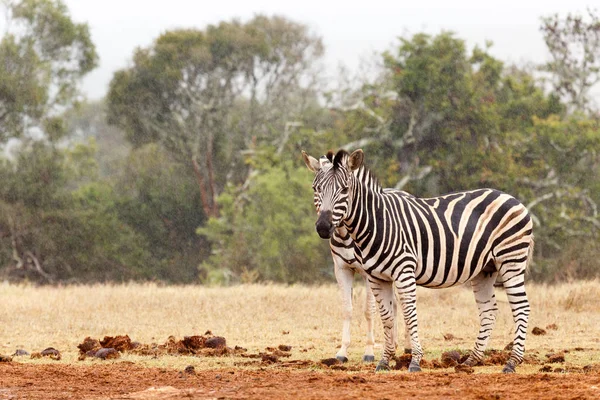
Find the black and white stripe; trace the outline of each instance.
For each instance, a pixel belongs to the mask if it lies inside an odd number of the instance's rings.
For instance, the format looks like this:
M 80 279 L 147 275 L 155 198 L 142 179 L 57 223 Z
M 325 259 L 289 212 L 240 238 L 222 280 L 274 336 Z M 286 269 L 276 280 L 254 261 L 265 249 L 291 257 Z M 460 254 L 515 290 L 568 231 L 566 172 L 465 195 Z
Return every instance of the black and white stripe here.
M 348 351 L 351 341 L 351 323 L 353 311 L 353 286 L 355 274 L 359 274 L 363 278 L 365 286 L 364 314 L 366 325 L 366 342 L 364 354 L 362 359 L 365 363 L 375 361 L 374 350 L 374 328 L 375 300 L 368 281 L 368 276 L 362 268 L 355 256 L 353 240 L 345 227 L 341 226 L 334 230 L 329 242 L 333 261 L 336 280 L 341 293 L 343 323 L 340 347 L 335 357 L 342 362 L 348 361 Z M 332 162 L 325 155 L 319 158 L 319 166 L 318 173 L 321 174 L 332 167 Z M 314 201 L 318 213 L 320 209 L 320 197 L 315 195 Z M 405 336 L 405 345 L 410 351 L 410 339 L 406 331 Z
M 441 288 L 471 282 L 480 316 L 480 331 L 471 355 L 465 362 L 468 366 L 480 362 L 495 324 L 497 308 L 493 286 L 497 279 L 504 285 L 512 311 L 516 329 L 512 352 L 503 372 L 513 372 L 523 358 L 528 318 L 530 308 L 524 287 L 524 274 L 530 259 L 533 247 L 532 221 L 525 207 L 512 196 L 493 189 L 484 189 L 454 193 L 434 198 L 421 199 L 406 193 L 382 188 L 370 172 L 362 165 L 364 156 L 360 149 L 350 155 L 344 151 L 328 155 L 332 163 L 332 168 L 321 169 L 317 160 L 303 152 L 305 163 L 316 174 L 313 184 L 319 215 L 315 228 L 321 237 L 329 239 L 338 227 L 344 227 L 352 239 L 355 257 L 368 275 L 368 280 L 378 305 L 384 327 L 385 347 L 377 370 L 388 369 L 389 359 L 395 354 L 395 336 L 394 287 L 398 292 L 406 325 L 410 335 L 412 352 L 411 371 L 418 371 L 422 353 L 418 335 L 416 304 L 416 285 Z

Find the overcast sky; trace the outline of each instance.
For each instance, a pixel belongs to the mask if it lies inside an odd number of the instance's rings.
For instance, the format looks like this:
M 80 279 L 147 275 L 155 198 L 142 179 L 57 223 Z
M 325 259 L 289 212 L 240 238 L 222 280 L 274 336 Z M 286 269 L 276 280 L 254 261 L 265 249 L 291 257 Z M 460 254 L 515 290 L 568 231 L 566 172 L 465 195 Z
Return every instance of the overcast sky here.
M 162 33 L 173 28 L 190 27 L 202 29 L 207 25 L 234 18 L 246 21 L 258 13 L 269 15 L 278 14 L 306 24 L 325 41 L 326 51 L 325 61 L 330 73 L 334 75 L 338 64 L 342 63 L 353 69 L 357 68 L 361 59 L 390 48 L 399 36 L 421 32 L 436 34 L 443 30 L 452 30 L 471 47 L 489 40 L 494 42 L 491 53 L 502 60 L 515 63 L 542 62 L 548 57 L 539 29 L 540 17 L 556 13 L 564 15 L 570 12 L 585 12 L 587 7 L 597 2 L 592 0 L 507 0 L 500 2 L 462 0 L 446 1 L 441 0 L 393 1 L 373 0 L 358 2 L 331 0 L 209 0 L 171 0 L 165 1 L 143 0 L 63 0 L 68 6 L 75 21 L 88 23 L 100 57 L 100 66 L 85 78 L 83 88 L 90 99 L 104 97 L 113 72 L 130 65 L 134 48 L 148 46 Z

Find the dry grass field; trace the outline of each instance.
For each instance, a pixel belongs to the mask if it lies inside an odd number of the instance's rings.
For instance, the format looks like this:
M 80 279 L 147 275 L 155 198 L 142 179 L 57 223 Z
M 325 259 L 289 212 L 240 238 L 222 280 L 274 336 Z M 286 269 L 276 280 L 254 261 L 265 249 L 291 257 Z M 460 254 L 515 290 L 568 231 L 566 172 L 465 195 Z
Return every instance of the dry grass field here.
M 310 369 L 314 373 L 320 359 L 334 357 L 340 341 L 341 329 L 341 306 L 336 285 L 312 286 L 247 285 L 231 287 L 172 286 L 132 284 L 52 287 L 0 284 L 0 354 L 9 355 L 21 348 L 31 353 L 53 346 L 63 354 L 60 361 L 44 358 L 14 357 L 11 365 L 46 368 L 49 364 L 103 369 L 110 365 L 133 365 L 150 369 L 180 371 L 191 364 L 199 374 L 231 369 L 251 371 L 266 368 L 262 366 L 242 366 L 248 359 L 231 356 L 217 357 L 173 356 L 151 357 L 125 353 L 119 360 L 103 361 L 91 358 L 78 362 L 79 352 L 77 346 L 86 336 L 101 339 L 105 336 L 128 335 L 133 340 L 143 343 L 164 343 L 170 335 L 178 339 L 191 335 L 201 335 L 208 331 L 226 338 L 228 346 L 242 346 L 250 353 L 258 353 L 269 347 L 288 345 L 292 347 L 290 359 L 316 361 Z M 567 283 L 557 286 L 527 285 L 532 310 L 528 331 L 527 354 L 536 354 L 542 361 L 547 353 L 565 352 L 565 362 L 557 366 L 564 368 L 600 364 L 600 281 Z M 426 359 L 436 359 L 445 351 L 456 349 L 470 349 L 478 329 L 477 309 L 470 288 L 463 287 L 443 290 L 418 289 L 419 328 Z M 355 305 L 349 366 L 365 373 L 371 373 L 373 366 L 363 367 L 360 361 L 363 353 L 365 324 L 363 314 L 364 288 L 355 284 Z M 512 320 L 504 292 L 497 290 L 500 312 L 489 348 L 501 349 L 512 340 Z M 538 374 L 541 365 L 525 364 L 518 368 L 519 375 Z M 382 330 L 377 316 L 376 327 L 376 359 L 381 351 Z M 500 372 L 501 366 L 475 367 L 475 375 Z M 533 327 L 545 328 L 546 335 L 531 335 Z M 455 337 L 449 341 L 443 337 L 450 333 Z M 406 374 L 399 370 L 390 374 Z M 8 384 L 0 379 L 0 387 Z

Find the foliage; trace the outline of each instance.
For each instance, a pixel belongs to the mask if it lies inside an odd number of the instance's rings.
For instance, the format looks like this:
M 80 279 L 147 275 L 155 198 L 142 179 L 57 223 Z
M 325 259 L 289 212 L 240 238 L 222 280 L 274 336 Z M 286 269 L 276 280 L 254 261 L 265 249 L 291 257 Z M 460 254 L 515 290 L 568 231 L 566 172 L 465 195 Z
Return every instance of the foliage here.
M 81 79 L 99 62 L 86 24 L 73 22 L 61 0 L 21 0 L 4 4 L 9 29 L 0 40 L 0 141 L 5 148 L 0 163 L 0 276 L 44 282 L 158 279 L 162 281 L 220 283 L 267 281 L 286 282 L 317 282 L 333 279 L 328 245 L 314 233 L 314 212 L 310 187 L 311 176 L 299 158 L 300 149 L 317 156 L 331 149 L 365 149 L 367 163 L 385 186 L 407 190 L 419 196 L 433 196 L 461 189 L 494 187 L 513 194 L 528 206 L 535 223 L 536 257 L 530 273 L 534 279 L 547 281 L 598 277 L 597 246 L 600 224 L 597 208 L 600 201 L 599 165 L 600 129 L 589 93 L 598 81 L 598 18 L 596 14 L 545 17 L 541 29 L 552 59 L 538 69 L 507 65 L 490 54 L 491 43 L 473 48 L 450 31 L 401 37 L 394 50 L 382 54 L 381 68 L 358 80 L 342 72 L 337 89 L 327 83 L 319 67 L 324 45 L 306 26 L 279 16 L 257 16 L 247 21 L 226 21 L 200 29 L 175 29 L 164 32 L 149 46 L 135 50 L 131 66 L 114 73 L 106 101 L 82 102 L 78 90 Z M 553 83 L 553 91 L 547 91 L 547 78 Z
M 131 149 L 122 130 L 108 124 L 106 120 L 106 104 L 103 100 L 78 102 L 75 107 L 65 111 L 62 115 L 66 132 L 65 139 L 61 143 L 66 146 L 70 146 L 77 142 L 86 143 L 90 140 L 94 141 L 96 150 L 94 156 L 98 166 L 99 177 L 110 180 L 118 176 Z
M 71 150 L 61 150 L 44 142 L 36 141 L 30 143 L 20 151 L 15 161 L 4 160 L 0 169 L 0 175 L 4 184 L 0 192 L 0 229 L 3 233 L 0 240 L 0 257 L 3 266 L 1 270 L 2 276 L 14 279 L 27 279 L 44 282 L 65 281 L 96 281 L 150 278 L 152 274 L 152 263 L 142 238 L 120 220 L 111 188 L 99 182 L 84 183 L 94 176 L 93 150 L 77 146 Z M 82 183 L 70 188 L 76 181 Z M 81 171 L 89 172 L 82 175 Z
M 556 91 L 565 98 L 572 111 L 586 112 L 593 111 L 594 107 L 589 90 L 600 81 L 600 18 L 595 10 L 587 9 L 587 15 L 573 14 L 568 14 L 565 18 L 561 18 L 558 14 L 542 18 L 541 31 L 548 49 L 552 57 L 551 61 L 547 62 L 542 69 L 550 73 L 551 80 Z
M 59 0 L 22 0 L 6 3 L 7 22 L 10 28 L 0 40 L 0 130 L 0 142 L 29 133 L 35 128 L 45 131 L 50 139 L 56 139 L 65 132 L 60 129 L 53 129 L 61 126 L 57 118 L 57 113 L 77 100 L 77 86 L 81 78 L 97 66 L 98 58 L 90 36 L 87 24 L 77 24 L 72 21 L 63 2 Z
M 319 136 L 323 143 L 335 137 L 347 143 L 342 147 L 354 149 L 361 146 L 366 150 L 367 162 L 385 186 L 395 186 L 420 196 L 433 196 L 458 190 L 492 186 L 514 195 L 530 207 L 535 223 L 537 258 L 535 277 L 549 279 L 560 276 L 559 268 L 551 267 L 556 256 L 574 253 L 570 249 L 581 241 L 593 241 L 597 239 L 599 223 L 597 210 L 600 194 L 594 178 L 598 163 L 599 133 L 597 120 L 568 116 L 560 98 L 543 90 L 543 83 L 526 70 L 515 67 L 507 67 L 489 54 L 488 49 L 475 48 L 469 53 L 464 42 L 450 33 L 444 32 L 436 36 L 420 34 L 400 39 L 396 55 L 384 54 L 386 71 L 382 78 L 361 88 L 353 105 L 339 110 L 331 134 Z M 599 271 L 600 265 L 593 263 L 587 271 Z
M 230 176 L 243 177 L 245 170 L 239 152 L 249 147 L 258 140 L 272 140 L 278 138 L 289 118 L 301 114 L 305 97 L 310 91 L 305 82 L 313 61 L 322 54 L 321 40 L 309 34 L 307 27 L 279 17 L 257 16 L 245 24 L 236 20 L 208 26 L 204 31 L 192 29 L 168 31 L 161 35 L 150 48 L 139 49 L 134 53 L 133 67 L 116 72 L 110 86 L 108 97 L 108 114 L 110 122 L 124 129 L 130 142 L 137 146 L 152 142 L 158 142 L 183 164 L 194 168 L 205 214 L 209 216 L 218 216 L 216 198 Z
M 400 45 L 397 58 L 386 57 L 398 97 L 397 107 L 400 111 L 393 116 L 392 133 L 402 141 L 399 155 L 408 165 L 405 169 L 410 175 L 412 163 L 413 168 L 425 165 L 432 168 L 429 177 L 411 185 L 417 193 L 424 194 L 443 193 L 463 189 L 490 186 L 508 190 L 519 168 L 512 163 L 510 153 L 522 130 L 533 123 L 533 117 L 538 116 L 542 118 L 560 110 L 552 96 L 545 96 L 540 88 L 533 83 L 533 78 L 522 71 L 505 69 L 503 63 L 495 59 L 484 49 L 474 48 L 469 56 L 466 51 L 464 42 L 449 33 L 443 33 L 433 38 L 426 35 L 416 35 L 411 39 L 404 39 Z
M 243 188 L 229 186 L 219 198 L 219 202 L 222 212 L 220 218 L 211 218 L 205 227 L 198 229 L 199 233 L 206 236 L 213 244 L 213 254 L 201 267 L 204 281 L 214 283 L 228 283 L 261 280 L 291 283 L 296 282 L 317 282 L 332 274 L 333 270 L 328 252 L 328 245 L 314 233 L 314 207 L 310 201 L 310 173 L 303 167 L 299 167 L 290 161 L 279 160 L 274 165 L 257 156 L 255 173 Z
M 131 227 L 146 243 L 146 250 L 159 265 L 152 273 L 152 278 L 173 282 L 193 282 L 197 276 L 197 266 L 208 253 L 208 244 L 195 234 L 196 228 L 205 223 L 205 217 L 202 212 L 199 195 L 191 172 L 172 160 L 169 154 L 157 144 L 149 144 L 132 151 L 122 165 L 121 172 L 115 179 L 116 210 L 121 221 Z
M 527 142 L 523 142 L 519 154 L 522 163 L 531 166 L 526 173 L 515 179 L 515 185 L 519 185 L 521 195 L 528 200 L 528 207 L 538 225 L 538 254 L 551 260 L 555 257 L 563 258 L 568 254 L 576 254 L 569 248 L 591 248 L 587 246 L 580 246 L 582 242 L 593 242 L 597 240 L 600 224 L 598 220 L 598 202 L 600 198 L 600 187 L 596 179 L 600 159 L 597 150 L 600 145 L 600 126 L 596 120 L 581 120 L 577 118 L 561 120 L 556 115 L 544 120 L 535 119 L 533 127 L 527 130 Z M 593 263 L 598 268 L 591 268 L 597 271 L 600 265 Z

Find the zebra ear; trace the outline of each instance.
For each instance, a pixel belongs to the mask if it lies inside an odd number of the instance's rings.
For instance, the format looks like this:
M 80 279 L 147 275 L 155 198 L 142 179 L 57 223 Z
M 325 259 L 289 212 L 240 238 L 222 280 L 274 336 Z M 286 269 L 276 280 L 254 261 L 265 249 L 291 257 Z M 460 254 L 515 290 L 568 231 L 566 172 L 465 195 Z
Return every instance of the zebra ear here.
M 351 154 L 349 158 L 348 163 L 349 168 L 353 171 L 361 167 L 363 163 L 364 159 L 364 154 L 362 150 L 363 149 L 359 149 L 357 150 L 356 150 Z
M 316 173 L 321 167 L 319 161 L 313 157 L 309 155 L 304 151 L 302 151 L 302 156 L 306 165 L 307 166 L 309 170 Z

